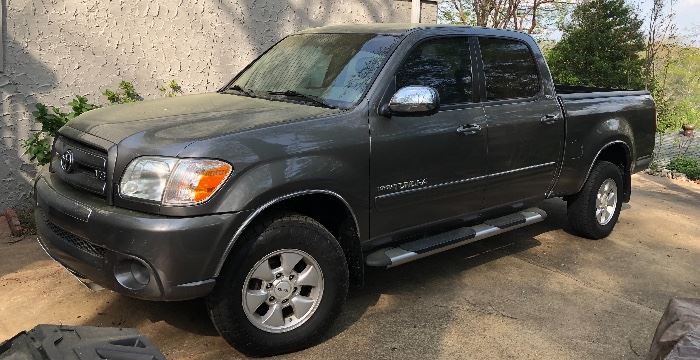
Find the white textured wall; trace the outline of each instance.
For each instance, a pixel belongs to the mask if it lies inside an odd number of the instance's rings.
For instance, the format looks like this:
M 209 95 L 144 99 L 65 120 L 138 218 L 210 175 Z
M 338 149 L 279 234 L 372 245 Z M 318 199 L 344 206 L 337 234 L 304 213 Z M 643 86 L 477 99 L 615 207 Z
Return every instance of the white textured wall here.
M 283 36 L 301 29 L 338 23 L 409 22 L 411 1 L 397 0 L 353 0 L 343 1 L 321 0 L 93 0 L 4 0 L 6 28 L 4 36 L 4 68 L 0 74 L 0 91 L 2 119 L 0 130 L 0 208 L 18 205 L 30 196 L 30 183 L 36 169 L 22 154 L 21 143 L 36 126 L 30 116 L 36 102 L 64 106 L 75 94 L 86 95 L 95 102 L 104 103 L 101 93 L 108 88 L 114 88 L 121 79 L 131 81 L 145 98 L 159 96 L 157 87 L 175 78 L 187 93 L 197 93 L 215 90 L 252 59 Z M 422 22 L 435 22 L 435 3 L 425 3 L 423 8 Z

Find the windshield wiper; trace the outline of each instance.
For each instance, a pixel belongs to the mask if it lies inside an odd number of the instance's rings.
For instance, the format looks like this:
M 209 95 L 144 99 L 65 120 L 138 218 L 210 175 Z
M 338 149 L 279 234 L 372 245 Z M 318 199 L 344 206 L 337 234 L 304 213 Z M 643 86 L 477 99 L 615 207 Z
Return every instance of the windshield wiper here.
M 237 84 L 235 84 L 226 89 L 226 91 L 227 91 L 231 90 L 239 92 L 245 95 L 246 96 L 254 98 L 256 97 L 252 90 L 248 89 L 246 89 Z
M 296 97 L 308 102 L 310 102 L 322 107 L 334 109 L 337 107 L 331 105 L 326 102 L 321 98 L 317 96 L 306 94 L 300 93 L 294 90 L 285 90 L 283 91 L 267 91 L 266 93 L 269 95 L 279 95 L 289 97 Z

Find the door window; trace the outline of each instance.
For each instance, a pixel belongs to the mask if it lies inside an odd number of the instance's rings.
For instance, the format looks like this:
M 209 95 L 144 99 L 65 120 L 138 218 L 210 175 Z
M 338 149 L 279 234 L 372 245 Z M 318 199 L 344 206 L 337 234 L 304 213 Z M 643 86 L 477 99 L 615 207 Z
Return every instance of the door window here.
M 484 70 L 487 100 L 497 100 L 532 97 L 539 93 L 540 87 L 537 67 L 529 47 L 521 41 L 496 38 L 480 38 L 479 41 Z
M 405 86 L 416 85 L 432 87 L 438 91 L 441 104 L 448 104 L 467 103 L 472 101 L 472 77 L 471 64 L 468 45 L 468 39 L 463 37 L 445 38 L 425 41 L 411 51 L 402 65 L 397 72 L 396 77 L 397 89 Z

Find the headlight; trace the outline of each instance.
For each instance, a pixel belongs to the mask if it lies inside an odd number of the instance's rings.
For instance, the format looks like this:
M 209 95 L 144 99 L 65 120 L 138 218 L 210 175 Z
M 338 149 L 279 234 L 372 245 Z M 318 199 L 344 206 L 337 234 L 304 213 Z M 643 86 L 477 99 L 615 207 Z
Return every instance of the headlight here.
M 144 156 L 133 160 L 128 166 L 120 183 L 120 196 L 159 202 L 165 205 L 192 205 L 206 201 L 215 193 L 231 173 L 233 169 L 231 165 L 223 161 L 207 159 L 181 159 L 164 157 Z

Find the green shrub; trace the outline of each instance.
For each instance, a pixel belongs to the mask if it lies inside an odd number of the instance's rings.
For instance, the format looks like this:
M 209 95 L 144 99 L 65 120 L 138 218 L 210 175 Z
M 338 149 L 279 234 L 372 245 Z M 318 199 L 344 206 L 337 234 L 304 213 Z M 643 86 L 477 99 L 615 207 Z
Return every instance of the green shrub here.
M 681 155 L 681 156 L 674 157 L 666 167 L 667 169 L 685 174 L 688 179 L 693 180 L 700 180 L 700 162 L 695 158 L 688 156 Z
M 62 111 L 58 108 L 54 107 L 48 107 L 40 103 L 36 104 L 36 110 L 32 113 L 36 122 L 41 123 L 41 129 L 37 132 L 33 133 L 28 139 L 23 142 L 25 153 L 29 155 L 31 161 L 35 161 L 40 165 L 44 165 L 50 162 L 51 156 L 51 141 L 61 127 L 69 121 L 79 115 L 90 110 L 97 108 L 99 106 L 89 103 L 86 97 L 76 96 L 69 104 L 72 111 L 68 113 Z
M 114 91 L 109 89 L 105 90 L 103 94 L 107 99 L 110 104 L 119 104 L 130 103 L 140 101 L 144 99 L 136 92 L 134 85 L 130 82 L 122 80 L 119 84 L 117 91 Z
M 41 129 L 33 134 L 26 140 L 22 144 L 25 150 L 25 154 L 30 155 L 30 161 L 35 161 L 39 165 L 44 165 L 49 163 L 51 159 L 51 153 L 52 139 L 63 125 L 80 114 L 99 107 L 99 106 L 89 102 L 86 97 L 81 96 L 77 96 L 68 104 L 72 111 L 67 113 L 56 107 L 49 107 L 40 103 L 36 103 L 36 110 L 32 112 L 35 121 L 41 124 Z M 116 91 L 108 89 L 102 93 L 110 104 L 119 104 L 130 103 L 143 100 L 143 98 L 137 93 L 133 84 L 127 81 L 121 81 Z M 182 93 L 182 89 L 175 79 L 158 88 L 164 96 L 172 97 Z
M 177 83 L 177 81 L 173 79 L 168 83 L 165 85 L 161 86 L 158 88 L 159 90 L 164 96 L 169 97 L 173 97 L 183 93 L 181 86 Z

